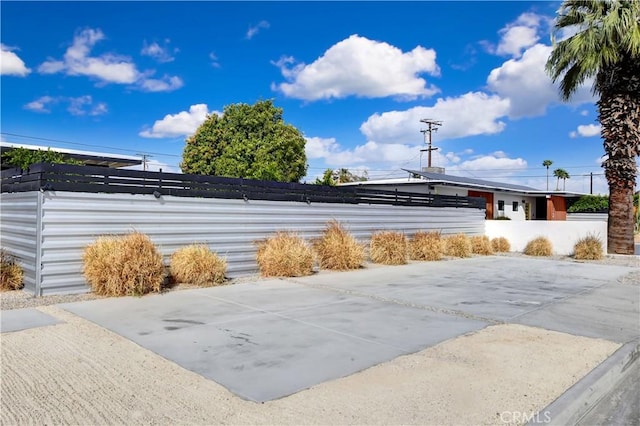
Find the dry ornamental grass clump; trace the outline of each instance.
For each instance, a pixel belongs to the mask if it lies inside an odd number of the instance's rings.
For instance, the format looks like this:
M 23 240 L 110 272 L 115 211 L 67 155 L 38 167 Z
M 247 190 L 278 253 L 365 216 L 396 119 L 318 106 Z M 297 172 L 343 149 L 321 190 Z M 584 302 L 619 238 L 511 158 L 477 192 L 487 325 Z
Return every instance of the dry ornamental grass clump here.
M 93 243 L 85 248 L 83 255 L 83 273 L 95 294 L 109 296 L 141 295 L 151 292 L 157 292 L 161 290 L 164 279 L 164 268 L 162 256 L 147 235 L 137 232 L 121 236 L 101 236 Z
M 364 261 L 364 247 L 336 221 L 332 221 L 328 223 L 324 233 L 319 239 L 315 240 L 313 245 L 316 252 L 320 268 L 332 270 L 350 270 L 360 268 Z
M 408 241 L 405 235 L 400 232 L 386 231 L 382 231 L 373 234 L 371 238 L 370 247 L 370 259 L 375 263 L 389 265 L 397 265 L 406 264 L 408 260 L 409 248 Z
M 227 265 L 226 261 L 213 252 L 205 244 L 194 244 L 178 249 L 171 257 L 171 261 L 170 268 L 172 277 L 179 283 L 189 283 L 201 286 L 213 286 L 222 284 L 225 280 L 225 276 Z
M 552 256 L 552 245 L 550 241 L 545 237 L 538 237 L 528 242 L 524 250 L 524 254 L 531 256 Z
M 15 257 L 9 254 L 4 249 L 0 249 L 0 291 L 4 291 L 17 290 L 23 288 L 23 270 L 15 258 Z
M 447 256 L 458 257 L 463 258 L 470 257 L 472 253 L 472 244 L 470 238 L 462 233 L 460 233 L 455 235 L 449 236 L 445 238 L 445 253 Z
M 257 242 L 257 261 L 261 274 L 265 277 L 293 277 L 311 275 L 313 271 L 314 258 L 312 249 L 303 239 L 294 233 L 284 232 L 278 232 L 273 236 L 264 241 Z
M 480 255 L 492 255 L 494 252 L 492 244 L 489 238 L 483 235 L 484 236 L 472 236 L 470 240 L 472 245 L 472 253 Z
M 601 260 L 603 257 L 603 245 L 601 239 L 594 235 L 589 235 L 577 241 L 574 247 L 574 258 L 580 260 Z
M 440 232 L 434 231 L 428 232 L 420 231 L 415 233 L 410 242 L 410 257 L 412 260 L 427 261 L 434 261 L 441 260 L 445 249 L 443 240 Z
M 511 247 L 509 241 L 504 237 L 497 237 L 493 239 L 492 239 L 491 243 L 494 251 L 497 252 L 509 252 Z

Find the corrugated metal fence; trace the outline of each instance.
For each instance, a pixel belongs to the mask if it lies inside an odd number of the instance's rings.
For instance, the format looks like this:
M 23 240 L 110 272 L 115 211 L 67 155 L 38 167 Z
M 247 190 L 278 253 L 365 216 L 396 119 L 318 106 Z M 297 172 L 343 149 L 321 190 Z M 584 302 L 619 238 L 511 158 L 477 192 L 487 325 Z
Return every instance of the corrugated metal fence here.
M 39 244 L 40 238 L 39 232 L 41 228 L 40 223 L 39 207 L 42 193 L 33 191 L 18 193 L 2 193 L 0 213 L 0 243 L 1 247 L 17 258 L 24 271 L 24 281 L 25 287 L 33 292 L 40 281 L 40 269 L 35 266 L 40 263 L 39 254 L 41 253 Z
M 568 221 L 608 221 L 608 213 L 568 213 L 566 219 Z
M 38 284 L 34 272 L 26 283 L 26 289 L 40 295 L 60 293 L 86 292 L 88 288 L 81 272 L 82 249 L 100 235 L 125 233 L 134 230 L 148 234 L 164 255 L 168 256 L 182 246 L 197 242 L 206 244 L 213 250 L 226 257 L 229 265 L 228 273 L 231 277 L 254 273 L 257 269 L 255 258 L 255 242 L 281 230 L 295 231 L 305 238 L 319 237 L 328 220 L 335 219 L 343 223 L 355 237 L 365 242 L 376 230 L 400 230 L 410 235 L 418 230 L 439 230 L 447 234 L 462 232 L 472 235 L 484 235 L 484 210 L 469 208 L 392 206 L 278 201 L 193 198 L 136 194 L 97 194 L 48 191 L 3 194 L 2 205 L 2 244 L 13 252 L 17 250 L 22 262 L 35 265 L 38 251 L 35 243 L 38 233 L 36 220 L 37 198 L 41 198 L 41 246 L 41 279 Z M 21 218 L 23 213 L 29 220 Z
M 83 249 L 101 235 L 126 233 L 135 230 L 148 234 L 167 258 L 179 248 L 192 243 L 205 243 L 214 251 L 227 258 L 229 277 L 257 272 L 255 242 L 266 238 L 277 231 L 293 231 L 308 239 L 319 237 L 328 221 L 334 219 L 343 223 L 355 237 L 364 242 L 377 230 L 398 230 L 410 235 L 419 230 L 439 230 L 446 234 L 462 232 L 472 235 L 484 235 L 484 201 L 480 199 L 389 191 L 261 181 L 193 175 L 184 175 L 67 165 L 37 164 L 26 170 L 6 170 L 1 172 L 2 186 L 1 246 L 18 257 L 26 272 L 25 288 L 39 295 L 61 293 L 86 292 L 88 288 L 81 273 Z

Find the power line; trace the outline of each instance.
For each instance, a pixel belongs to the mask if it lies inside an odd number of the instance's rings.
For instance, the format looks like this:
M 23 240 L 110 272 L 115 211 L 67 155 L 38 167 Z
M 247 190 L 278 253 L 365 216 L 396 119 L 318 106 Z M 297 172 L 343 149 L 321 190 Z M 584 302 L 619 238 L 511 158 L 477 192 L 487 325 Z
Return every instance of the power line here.
M 29 139 L 68 144 L 72 145 L 90 147 L 94 148 L 109 149 L 119 151 L 127 152 L 138 153 L 138 150 L 134 150 L 110 146 L 91 144 L 75 142 L 68 141 L 49 138 L 38 137 L 4 132 L 0 132 L 0 134 L 10 136 Z M 159 155 L 172 157 L 176 157 L 181 158 L 181 155 L 163 153 L 155 152 L 147 152 L 147 154 Z

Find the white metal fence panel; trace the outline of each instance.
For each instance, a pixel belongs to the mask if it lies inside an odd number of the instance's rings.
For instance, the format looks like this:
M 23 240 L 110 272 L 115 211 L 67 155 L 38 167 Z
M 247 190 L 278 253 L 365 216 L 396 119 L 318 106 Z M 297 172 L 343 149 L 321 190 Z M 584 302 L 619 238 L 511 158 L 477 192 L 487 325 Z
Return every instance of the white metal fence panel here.
M 0 220 L 0 243 L 1 247 L 17 258 L 24 272 L 24 281 L 25 289 L 35 293 L 37 286 L 39 270 L 36 266 L 39 262 L 39 246 L 37 242 L 39 238 L 39 218 L 38 209 L 39 199 L 42 195 L 39 191 L 18 193 L 3 193 L 1 197 Z
M 568 221 L 603 221 L 608 222 L 608 213 L 568 213 L 566 219 Z
M 200 198 L 123 194 L 99 194 L 45 191 L 43 203 L 42 244 L 42 294 L 86 292 L 87 288 L 81 273 L 83 248 L 103 234 L 120 234 L 135 230 L 148 234 L 167 259 L 178 248 L 193 243 L 204 243 L 228 260 L 228 276 L 233 277 L 257 272 L 255 241 L 263 239 L 277 231 L 293 231 L 308 239 L 319 236 L 329 220 L 336 219 L 343 223 L 356 238 L 366 242 L 375 230 L 399 230 L 409 235 L 419 230 L 439 230 L 446 234 L 462 232 L 471 235 L 484 235 L 484 210 L 463 208 L 403 207 L 405 206 L 290 202 Z

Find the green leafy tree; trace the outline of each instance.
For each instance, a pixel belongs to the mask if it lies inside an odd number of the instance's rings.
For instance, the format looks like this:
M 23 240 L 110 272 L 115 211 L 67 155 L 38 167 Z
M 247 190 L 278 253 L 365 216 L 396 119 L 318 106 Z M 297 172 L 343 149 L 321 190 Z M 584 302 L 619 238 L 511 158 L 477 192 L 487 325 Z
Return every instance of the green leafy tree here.
M 284 122 L 282 117 L 283 109 L 275 107 L 271 100 L 257 102 L 253 105 L 240 103 L 226 106 L 222 116 L 212 114 L 206 120 L 186 142 L 180 167 L 186 173 L 245 178 L 286 182 L 296 182 L 306 175 L 307 167 L 305 151 L 305 139 L 300 131 L 293 126 Z
M 333 178 L 333 170 L 331 169 L 326 169 L 323 174 L 322 178 L 318 178 L 317 177 L 313 184 L 320 185 L 335 186 L 336 184 Z
M 345 168 L 335 169 L 326 169 L 323 175 L 322 179 L 316 178 L 315 184 L 331 185 L 332 186 L 336 185 L 340 183 L 360 182 L 368 180 L 368 173 L 365 171 L 360 175 L 350 171 Z
M 61 164 L 72 164 L 79 165 L 83 164 L 82 162 L 57 151 L 52 150 L 49 148 L 46 150 L 34 150 L 22 147 L 14 147 L 2 154 L 2 163 L 13 167 L 17 167 L 21 169 L 26 169 L 30 166 L 38 163 Z
M 547 172 L 546 177 L 546 186 L 547 192 L 549 189 L 549 167 L 554 163 L 552 162 L 554 161 L 546 159 L 548 160 L 544 160 L 542 163 L 543 166 L 546 167 Z
M 556 191 L 559 191 L 559 182 L 561 178 L 563 181 L 563 192 L 566 188 L 565 183 L 567 178 L 568 180 L 570 177 L 569 173 L 566 170 L 559 168 L 555 170 L 554 169 L 553 175 L 554 173 L 554 177 L 557 177 L 557 180 Z
M 601 134 L 607 159 L 603 163 L 609 187 L 608 247 L 610 253 L 634 254 L 633 228 L 634 223 L 632 199 L 637 173 L 636 157 L 640 154 L 640 0 L 564 0 L 554 26 L 554 46 L 545 67 L 554 81 L 560 81 L 560 91 L 563 98 L 567 101 L 586 80 L 595 77 L 592 92 L 598 96 L 598 119 L 602 127 Z M 568 30 L 572 35 L 556 43 L 555 36 Z
M 608 208 L 608 196 L 604 195 L 586 195 L 581 197 L 566 210 L 570 213 L 574 213 L 595 212 L 606 211 Z

